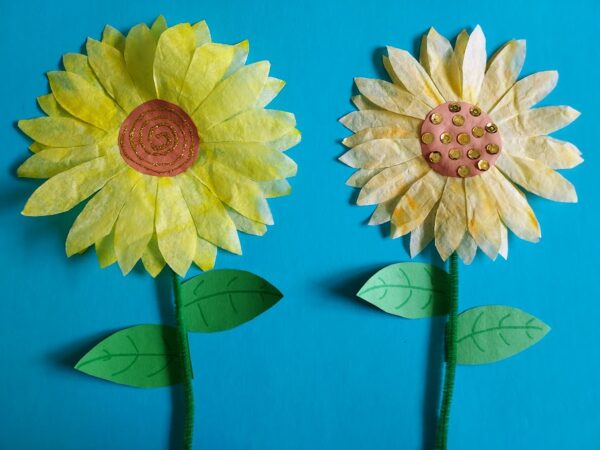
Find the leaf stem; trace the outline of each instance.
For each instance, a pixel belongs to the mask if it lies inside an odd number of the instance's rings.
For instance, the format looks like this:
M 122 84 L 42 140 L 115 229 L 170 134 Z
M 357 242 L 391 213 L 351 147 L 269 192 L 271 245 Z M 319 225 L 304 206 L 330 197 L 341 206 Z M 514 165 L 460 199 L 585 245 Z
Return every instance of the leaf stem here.
M 450 280 L 450 289 L 449 296 L 450 310 L 445 332 L 446 365 L 445 370 L 442 404 L 439 417 L 437 433 L 436 446 L 436 450 L 447 450 L 448 430 L 453 393 L 455 381 L 455 374 L 457 355 L 457 327 L 458 305 L 458 264 L 456 252 L 450 256 L 449 268 Z
M 185 400 L 185 413 L 183 435 L 183 450 L 192 450 L 194 426 L 194 397 L 192 379 L 192 370 L 188 339 L 187 330 L 184 319 L 183 306 L 181 296 L 181 290 L 179 276 L 172 270 L 172 275 L 176 316 L 178 341 L 184 375 L 183 384 Z

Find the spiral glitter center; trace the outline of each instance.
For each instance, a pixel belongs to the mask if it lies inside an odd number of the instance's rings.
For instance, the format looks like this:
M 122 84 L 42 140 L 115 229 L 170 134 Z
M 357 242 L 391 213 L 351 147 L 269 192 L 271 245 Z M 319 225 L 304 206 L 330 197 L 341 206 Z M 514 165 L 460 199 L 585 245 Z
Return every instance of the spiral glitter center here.
M 119 136 L 119 145 L 121 154 L 127 164 L 142 173 L 155 176 L 175 176 L 187 170 L 196 160 L 198 156 L 199 138 L 196 126 L 190 116 L 178 106 L 167 101 L 155 99 L 145 102 L 133 110 L 121 125 Z
M 422 154 L 433 170 L 445 176 L 465 178 L 478 175 L 490 169 L 495 163 L 501 151 L 501 138 L 498 128 L 489 115 L 477 106 L 464 102 L 449 102 L 436 107 L 428 113 L 422 124 L 420 137 Z

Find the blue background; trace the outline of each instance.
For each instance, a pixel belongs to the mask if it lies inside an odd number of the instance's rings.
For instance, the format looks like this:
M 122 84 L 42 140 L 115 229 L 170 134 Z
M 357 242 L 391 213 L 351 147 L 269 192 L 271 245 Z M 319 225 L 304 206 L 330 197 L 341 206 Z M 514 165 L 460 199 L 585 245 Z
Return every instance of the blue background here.
M 251 45 L 250 61 L 270 59 L 274 76 L 287 80 L 287 86 L 272 107 L 295 112 L 304 141 L 289 153 L 300 165 L 292 196 L 272 201 L 276 224 L 263 238 L 243 236 L 244 257 L 219 253 L 217 268 L 246 268 L 269 279 L 286 294 L 285 300 L 256 320 L 227 333 L 189 336 L 195 372 L 197 448 L 278 450 L 313 449 L 431 449 L 441 372 L 442 320 L 403 321 L 362 304 L 352 295 L 373 272 L 390 263 L 408 260 L 405 241 L 386 238 L 381 228 L 365 226 L 371 209 L 351 204 L 355 194 L 343 183 L 352 171 L 335 160 L 343 150 L 338 141 L 349 133 L 335 120 L 353 109 L 349 102 L 353 76 L 382 76 L 380 57 L 385 44 L 416 50 L 419 37 L 432 25 L 452 39 L 462 28 L 482 24 L 490 52 L 510 38 L 527 38 L 528 52 L 524 73 L 558 68 L 561 81 L 547 102 L 570 105 L 583 112 L 581 119 L 556 135 L 580 146 L 587 162 L 566 174 L 577 186 L 580 204 L 557 204 L 536 198 L 531 200 L 543 227 L 543 239 L 537 246 L 510 238 L 510 260 L 493 262 L 479 256 L 470 267 L 461 267 L 461 308 L 498 303 L 518 306 L 552 325 L 552 332 L 531 350 L 498 364 L 459 368 L 450 435 L 451 450 L 564 449 L 590 450 L 600 448 L 600 360 L 598 356 L 600 304 L 597 261 L 600 200 L 598 195 L 600 95 L 597 36 L 598 2 L 461 2 L 345 1 L 312 0 L 300 2 L 251 1 L 175 2 L 119 1 L 3 1 L 0 22 L 2 133 L 0 192 L 1 251 L 0 352 L 0 449 L 163 449 L 180 444 L 181 398 L 180 388 L 147 390 L 122 387 L 79 374 L 70 368 L 91 345 L 117 329 L 140 323 L 173 322 L 168 276 L 153 280 L 139 271 L 124 279 L 116 266 L 100 271 L 93 252 L 67 260 L 63 244 L 74 214 L 28 219 L 18 213 L 37 183 L 14 178 L 15 169 L 27 156 L 27 139 L 16 131 L 14 121 L 39 115 L 34 98 L 48 91 L 44 72 L 57 69 L 62 53 L 78 51 L 88 35 L 98 38 L 106 22 L 124 31 L 137 23 L 165 14 L 170 24 L 206 19 L 217 42 L 234 43 L 249 37 Z M 418 260 L 440 262 L 430 250 Z

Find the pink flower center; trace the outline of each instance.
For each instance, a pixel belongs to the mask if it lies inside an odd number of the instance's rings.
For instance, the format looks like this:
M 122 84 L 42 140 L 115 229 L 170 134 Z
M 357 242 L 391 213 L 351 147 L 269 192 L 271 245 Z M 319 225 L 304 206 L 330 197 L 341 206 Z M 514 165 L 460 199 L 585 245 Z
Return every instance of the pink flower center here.
M 488 170 L 494 165 L 501 151 L 501 138 L 497 126 L 488 114 L 476 106 L 465 102 L 447 102 L 435 108 L 428 113 L 422 124 L 420 137 L 423 156 L 433 170 L 445 176 L 466 178 L 477 175 Z
M 132 167 L 142 173 L 155 176 L 175 176 L 187 170 L 196 160 L 198 155 L 199 137 L 195 124 L 188 114 L 176 105 L 165 101 L 156 99 L 145 102 L 133 110 L 121 125 L 119 136 L 119 145 L 122 157 Z

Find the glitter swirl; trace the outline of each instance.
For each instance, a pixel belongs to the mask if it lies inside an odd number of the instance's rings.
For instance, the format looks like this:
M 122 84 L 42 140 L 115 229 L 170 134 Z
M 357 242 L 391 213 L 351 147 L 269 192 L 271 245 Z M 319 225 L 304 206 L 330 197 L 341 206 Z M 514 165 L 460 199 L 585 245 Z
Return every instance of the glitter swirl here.
M 196 126 L 190 116 L 178 106 L 167 101 L 155 99 L 145 102 L 133 110 L 121 125 L 119 136 L 119 145 L 121 154 L 127 164 L 142 173 L 155 176 L 175 176 L 187 170 L 196 160 L 198 156 L 199 138 Z

